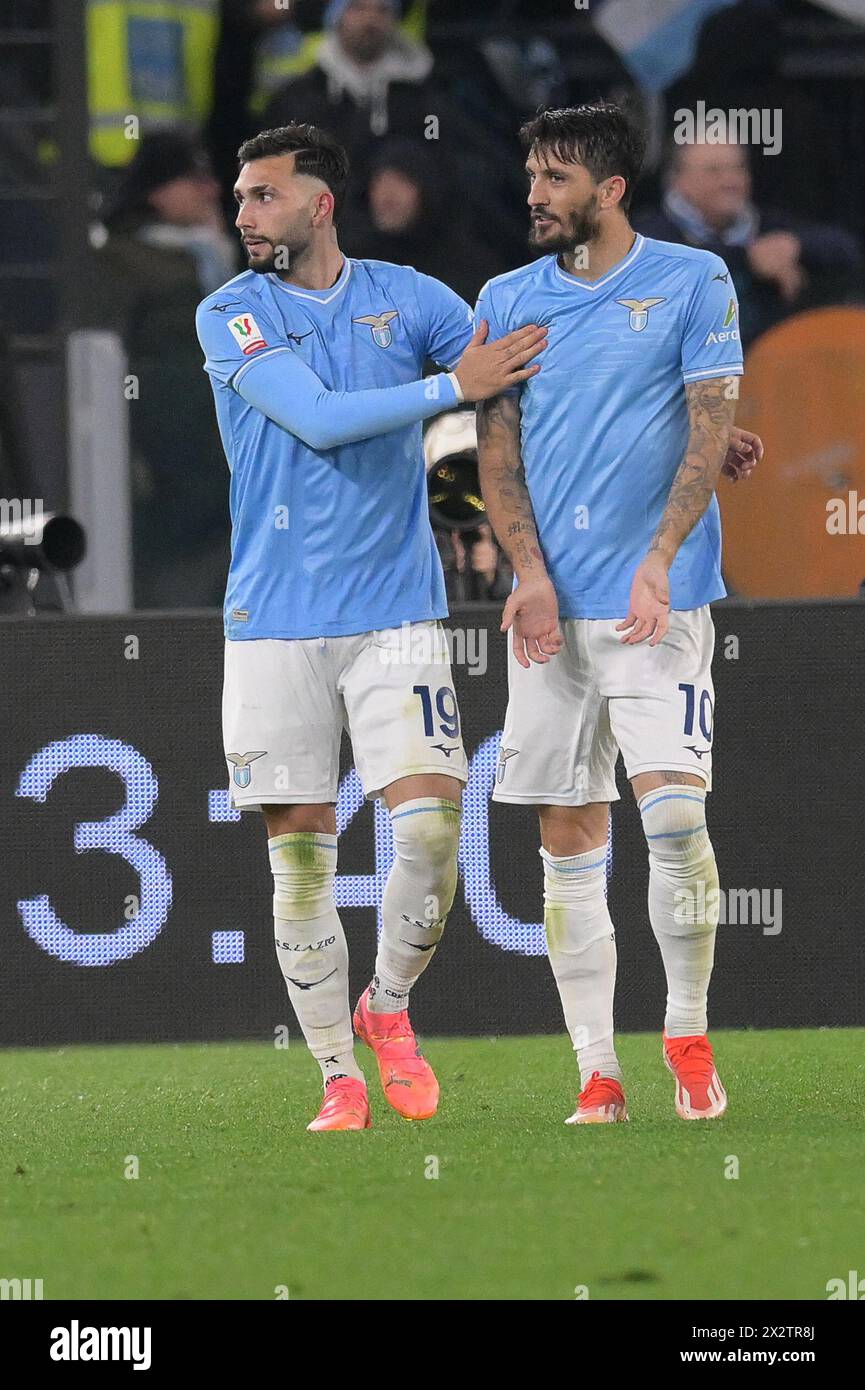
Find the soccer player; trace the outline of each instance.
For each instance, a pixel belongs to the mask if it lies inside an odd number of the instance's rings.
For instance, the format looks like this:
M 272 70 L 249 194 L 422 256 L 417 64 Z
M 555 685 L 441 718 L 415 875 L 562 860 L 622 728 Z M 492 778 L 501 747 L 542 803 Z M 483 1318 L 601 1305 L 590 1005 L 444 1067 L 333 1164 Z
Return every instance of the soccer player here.
M 614 767 L 621 750 L 641 815 L 649 856 L 648 914 L 663 958 L 668 990 L 662 1053 L 675 1078 L 675 1109 L 684 1120 L 721 1116 L 727 1103 L 707 1035 L 707 993 L 714 955 L 718 874 L 705 820 L 711 778 L 713 699 L 711 668 L 714 632 L 708 604 L 724 596 L 716 486 L 721 470 L 748 473 L 763 451 L 759 438 L 731 431 L 742 358 L 735 293 L 725 264 L 713 253 L 636 236 L 626 215 L 643 154 L 643 138 L 616 104 L 600 103 L 542 113 L 523 127 L 535 263 L 494 279 L 482 290 L 477 309 L 494 337 L 529 319 L 550 330 L 542 374 L 478 406 L 480 478 L 490 520 L 515 569 L 517 585 L 505 605 L 503 630 L 511 630 L 509 697 L 494 799 L 539 808 L 548 952 L 580 1070 L 581 1090 L 572 1123 L 622 1122 L 628 1115 L 612 1033 L 617 948 L 604 890 L 609 803 L 617 798 Z
M 475 401 L 529 380 L 546 332 L 531 325 L 486 346 L 486 329 L 473 333 L 470 308 L 444 285 L 409 268 L 344 257 L 335 232 L 348 175 L 345 152 L 330 136 L 309 124 L 263 132 L 240 147 L 236 218 L 250 268 L 201 302 L 196 318 L 231 476 L 232 553 L 225 605 L 224 743 L 235 807 L 264 811 L 273 879 L 276 949 L 288 993 L 309 1047 L 320 1064 L 326 1092 L 312 1130 L 360 1129 L 371 1125 L 366 1085 L 353 1053 L 346 940 L 333 897 L 337 852 L 335 807 L 341 734 L 347 727 L 366 797 L 384 797 L 393 824 L 395 859 L 382 899 L 383 928 L 373 978 L 353 1013 L 356 1032 L 374 1050 L 387 1101 L 406 1119 L 426 1119 L 437 1111 L 439 1087 L 417 1045 L 407 1013 L 410 990 L 435 953 L 456 888 L 461 786 L 467 775 L 447 646 L 438 619 L 446 615 L 444 580 L 428 517 L 420 422 L 462 400 Z M 454 370 L 421 379 L 426 359 Z

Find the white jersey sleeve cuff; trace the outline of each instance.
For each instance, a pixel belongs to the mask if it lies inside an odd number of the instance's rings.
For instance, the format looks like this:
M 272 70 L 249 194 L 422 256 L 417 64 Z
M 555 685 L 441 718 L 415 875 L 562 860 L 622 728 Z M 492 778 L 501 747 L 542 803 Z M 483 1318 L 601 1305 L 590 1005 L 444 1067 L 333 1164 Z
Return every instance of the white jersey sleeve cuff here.
M 723 364 L 704 368 L 694 368 L 683 372 L 683 381 L 687 383 L 702 379 L 720 378 L 731 376 L 740 376 L 744 374 L 743 364 L 739 363 Z
M 456 395 L 457 401 L 460 404 L 465 402 L 465 398 L 455 371 L 452 371 L 446 374 L 453 386 Z

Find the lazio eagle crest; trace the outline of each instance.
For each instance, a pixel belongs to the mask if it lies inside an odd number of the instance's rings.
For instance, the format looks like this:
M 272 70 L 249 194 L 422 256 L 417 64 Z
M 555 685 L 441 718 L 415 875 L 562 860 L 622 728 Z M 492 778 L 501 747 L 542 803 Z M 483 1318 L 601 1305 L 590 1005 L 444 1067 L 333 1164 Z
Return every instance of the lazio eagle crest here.
M 629 327 L 636 332 L 642 331 L 646 327 L 648 320 L 648 311 L 652 308 L 665 302 L 665 298 L 650 298 L 645 300 L 627 299 L 622 299 L 615 301 L 630 310 L 629 317 Z
M 393 341 L 392 332 L 389 326 L 391 320 L 398 316 L 399 311 L 387 311 L 378 315 L 367 315 L 353 319 L 354 322 L 370 326 L 375 343 L 382 348 L 388 348 Z
M 251 777 L 251 762 L 265 755 L 265 751 L 254 751 L 240 755 L 230 753 L 226 755 L 227 759 L 233 766 L 233 781 L 238 788 L 245 789 L 250 785 Z

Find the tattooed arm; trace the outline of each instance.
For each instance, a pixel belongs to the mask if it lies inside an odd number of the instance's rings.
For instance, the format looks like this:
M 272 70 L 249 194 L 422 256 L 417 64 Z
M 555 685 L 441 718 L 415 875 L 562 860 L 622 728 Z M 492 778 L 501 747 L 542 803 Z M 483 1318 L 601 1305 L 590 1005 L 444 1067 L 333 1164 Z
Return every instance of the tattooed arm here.
M 499 542 L 512 565 L 518 580 L 518 586 L 505 603 L 501 631 L 512 629 L 513 650 L 519 664 L 526 668 L 534 661 L 543 664 L 563 645 L 558 623 L 558 608 L 555 590 L 546 570 L 520 452 L 520 421 L 519 400 L 514 396 L 500 395 L 477 404 L 479 478 L 489 520 Z
M 540 549 L 537 530 L 520 451 L 520 415 L 518 398 L 506 395 L 500 395 L 477 404 L 477 427 L 480 483 L 489 520 L 500 544 L 521 581 L 546 576 L 546 566 Z
M 715 491 L 727 453 L 735 408 L 735 400 L 729 398 L 729 378 L 715 378 L 686 384 L 685 389 L 690 422 L 690 432 L 684 460 L 675 476 L 665 508 L 645 558 L 637 569 L 632 585 L 628 617 L 616 627 L 618 631 L 630 630 L 621 640 L 630 645 L 649 639 L 652 646 L 661 641 L 669 626 L 669 593 L 668 572 L 681 545 L 706 510 Z

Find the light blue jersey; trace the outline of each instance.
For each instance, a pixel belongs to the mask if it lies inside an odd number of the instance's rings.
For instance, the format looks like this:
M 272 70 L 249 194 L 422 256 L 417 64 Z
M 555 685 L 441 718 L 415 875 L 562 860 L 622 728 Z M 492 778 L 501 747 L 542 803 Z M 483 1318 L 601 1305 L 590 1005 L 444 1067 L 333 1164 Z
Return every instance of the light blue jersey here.
M 488 319 L 491 340 L 529 322 L 549 326 L 548 347 L 539 359 L 541 372 L 520 386 L 522 459 L 541 544 L 564 618 L 624 618 L 634 572 L 647 551 L 685 453 L 689 425 L 684 383 L 743 373 L 736 294 L 725 264 L 711 252 L 638 237 L 627 257 L 592 284 L 562 271 L 554 254 L 489 282 L 481 292 L 475 320 Z M 722 597 L 720 514 L 714 496 L 707 511 L 681 546 L 670 571 L 671 608 L 692 609 Z
M 465 302 L 439 282 L 408 267 L 346 258 L 338 281 L 328 290 L 310 291 L 248 270 L 201 303 L 195 320 L 214 392 L 219 428 L 231 472 L 232 554 L 225 605 L 225 633 L 229 639 L 301 638 L 354 634 L 447 615 L 443 573 L 429 522 L 420 421 L 456 404 L 459 396 L 447 374 L 420 380 L 426 359 L 447 367 L 455 365 L 472 335 L 471 312 Z

